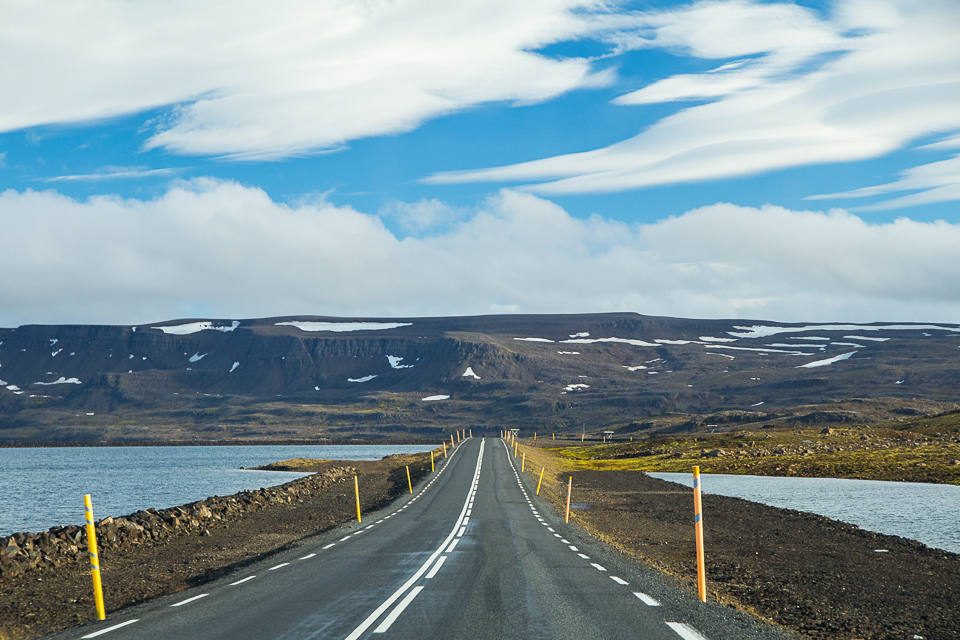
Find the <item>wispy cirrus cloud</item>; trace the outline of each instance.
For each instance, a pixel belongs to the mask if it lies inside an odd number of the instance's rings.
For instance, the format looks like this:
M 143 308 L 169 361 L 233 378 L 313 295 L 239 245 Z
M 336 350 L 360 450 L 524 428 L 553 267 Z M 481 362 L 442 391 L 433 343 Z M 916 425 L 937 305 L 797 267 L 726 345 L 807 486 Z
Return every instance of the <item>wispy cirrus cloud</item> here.
M 105 196 L 79 201 L 52 191 L 0 192 L 0 275 L 0 327 L 27 323 L 137 323 L 198 314 L 233 318 L 302 314 L 401 316 L 476 314 L 507 310 L 534 313 L 625 311 L 692 317 L 740 317 L 791 321 L 960 321 L 960 251 L 960 224 L 918 222 L 905 219 L 875 225 L 845 211 L 796 211 L 774 206 L 755 208 L 718 203 L 651 224 L 628 224 L 601 216 L 578 220 L 554 203 L 525 192 L 503 191 L 472 208 L 436 235 L 401 237 L 391 232 L 377 215 L 323 201 L 293 205 L 278 203 L 258 189 L 210 179 L 175 182 L 163 195 L 148 201 Z M 426 202 L 425 206 L 442 212 L 443 202 Z
M 124 179 L 139 179 L 149 177 L 168 177 L 183 171 L 179 168 L 166 168 L 152 169 L 148 167 L 140 166 L 125 167 L 107 166 L 88 174 L 75 174 L 55 176 L 43 179 L 44 182 L 94 182 Z
M 960 129 L 960 4 L 946 0 L 838 0 L 827 16 L 787 3 L 734 2 L 705 1 L 674 10 L 635 14 L 631 28 L 606 35 L 622 49 L 663 48 L 680 55 L 725 62 L 708 73 L 675 75 L 620 97 L 616 102 L 625 106 L 689 100 L 708 100 L 662 119 L 636 136 L 604 148 L 501 167 L 441 173 L 426 178 L 429 183 L 496 181 L 527 182 L 525 189 L 542 194 L 598 193 L 756 174 L 790 167 L 876 158 L 902 148 L 923 137 Z
M 889 183 L 837 193 L 809 196 L 810 200 L 861 198 L 911 191 L 917 192 L 888 199 L 873 204 L 854 207 L 858 211 L 873 211 L 890 210 L 927 204 L 960 200 L 960 155 L 949 159 L 918 166 L 904 171 L 901 179 Z
M 0 5 L 0 47 L 5 53 L 0 71 L 0 132 L 44 124 L 89 121 L 174 104 L 174 111 L 152 123 L 157 128 L 146 146 L 186 154 L 203 154 L 245 159 L 271 159 L 337 148 L 353 139 L 412 130 L 425 120 L 493 101 L 538 102 L 577 88 L 607 83 L 611 76 L 594 72 L 588 59 L 554 59 L 531 53 L 545 45 L 581 36 L 596 29 L 588 14 L 605 6 L 602 0 L 462 0 L 292 1 L 279 3 L 239 0 L 125 2 L 117 0 L 73 0 L 68 6 L 52 0 Z

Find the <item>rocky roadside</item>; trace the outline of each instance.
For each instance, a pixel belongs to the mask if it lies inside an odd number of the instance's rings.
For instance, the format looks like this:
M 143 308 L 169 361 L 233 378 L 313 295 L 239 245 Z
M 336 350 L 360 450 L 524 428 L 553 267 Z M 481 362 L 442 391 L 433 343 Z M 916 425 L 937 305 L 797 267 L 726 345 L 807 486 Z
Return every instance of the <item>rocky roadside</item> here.
M 870 532 L 814 514 L 770 507 L 736 498 L 703 495 L 707 579 L 710 598 L 744 610 L 800 633 L 803 637 L 845 640 L 891 640 L 895 639 L 960 640 L 960 556 L 907 539 Z M 574 489 L 571 521 L 622 552 L 673 576 L 681 586 L 696 594 L 696 574 L 692 492 L 687 488 L 647 476 L 643 471 L 592 470 L 562 471 L 562 461 L 544 450 L 527 446 L 527 468 L 537 473 L 543 465 L 554 472 L 544 477 L 544 494 L 563 513 L 567 479 L 572 476 Z
M 97 537 L 107 613 L 159 596 L 172 593 L 203 583 L 356 518 L 353 478 L 357 474 L 361 489 L 361 507 L 364 512 L 379 509 L 406 490 L 406 465 L 415 482 L 429 471 L 429 454 L 389 456 L 380 461 L 321 461 L 313 467 L 314 474 L 276 487 L 212 498 L 168 509 L 150 509 L 120 518 L 105 518 L 97 523 Z M 19 533 L 0 539 L 0 640 L 26 640 L 95 619 L 85 528 L 70 525 L 35 534 Z

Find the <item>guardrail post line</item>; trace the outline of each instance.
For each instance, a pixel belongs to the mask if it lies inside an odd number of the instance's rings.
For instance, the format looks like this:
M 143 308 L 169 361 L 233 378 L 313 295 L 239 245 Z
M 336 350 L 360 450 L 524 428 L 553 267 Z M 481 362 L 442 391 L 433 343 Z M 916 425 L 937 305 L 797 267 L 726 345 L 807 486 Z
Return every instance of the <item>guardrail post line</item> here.
M 570 476 L 568 483 L 568 493 L 567 497 L 566 506 L 565 522 L 568 523 L 569 519 L 570 504 L 572 489 L 572 476 Z
M 697 568 L 698 592 L 699 598 L 702 602 L 706 602 L 706 592 L 703 533 L 701 490 L 700 475 L 699 466 L 695 466 L 693 471 L 694 477 L 695 526 L 696 540 Z
M 355 493 L 356 501 L 357 515 L 358 523 L 362 522 L 361 517 L 361 511 L 359 494 L 358 481 L 356 474 L 355 477 Z
M 85 509 L 86 529 L 90 562 L 96 610 L 99 620 L 105 620 L 105 609 L 103 600 L 101 579 L 97 549 L 95 528 L 93 519 L 91 498 L 90 494 L 85 494 L 84 499 Z
M 545 468 L 546 467 L 542 467 L 540 475 L 536 492 L 536 495 L 539 495 L 539 492 L 541 487 L 543 475 Z

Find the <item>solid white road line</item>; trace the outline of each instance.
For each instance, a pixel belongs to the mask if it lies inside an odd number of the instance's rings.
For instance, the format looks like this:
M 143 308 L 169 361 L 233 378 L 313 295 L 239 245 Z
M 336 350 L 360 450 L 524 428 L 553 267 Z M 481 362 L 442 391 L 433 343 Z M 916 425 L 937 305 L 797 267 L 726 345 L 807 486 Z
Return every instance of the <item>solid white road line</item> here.
M 393 623 L 405 609 L 416 597 L 425 588 L 422 586 L 417 586 L 409 592 L 406 596 L 397 606 L 374 631 L 374 633 L 383 633 L 387 631 Z
M 381 625 L 372 631 L 375 633 L 385 633 L 396 620 L 407 606 L 423 591 L 423 587 L 414 587 L 400 603 L 380 624 Z
M 195 601 L 205 597 L 210 594 L 202 594 L 195 596 L 179 602 L 169 606 L 173 607 L 178 607 Z
M 640 592 L 634 592 L 634 595 L 648 606 L 661 606 L 660 602 L 648 595 L 644 593 Z
M 481 441 L 473 483 L 469 490 L 461 511 L 451 531 L 443 542 L 431 555 L 417 571 L 373 612 L 352 632 L 344 640 L 356 640 L 366 632 L 369 627 L 407 591 L 428 569 L 454 538 L 457 530 L 460 526 L 468 506 L 470 491 L 475 491 L 475 486 L 478 481 L 482 462 L 485 442 Z M 423 588 L 418 586 L 416 593 Z
M 246 582 L 255 578 L 257 576 L 253 575 L 255 576 L 250 576 L 248 577 L 232 583 L 230 583 L 230 586 L 235 586 Z
M 133 619 L 126 621 L 98 631 L 81 637 L 84 640 L 94 638 L 107 633 L 126 626 L 135 623 L 140 619 Z
M 461 538 L 457 538 L 455 539 L 454 539 L 446 550 L 448 552 L 450 552 L 454 550 Z
M 428 579 L 432 579 L 436 574 L 445 561 L 448 556 L 443 555 L 439 558 L 430 571 L 425 577 Z
M 706 640 L 706 638 L 687 624 L 674 622 L 666 622 L 666 624 L 684 640 Z

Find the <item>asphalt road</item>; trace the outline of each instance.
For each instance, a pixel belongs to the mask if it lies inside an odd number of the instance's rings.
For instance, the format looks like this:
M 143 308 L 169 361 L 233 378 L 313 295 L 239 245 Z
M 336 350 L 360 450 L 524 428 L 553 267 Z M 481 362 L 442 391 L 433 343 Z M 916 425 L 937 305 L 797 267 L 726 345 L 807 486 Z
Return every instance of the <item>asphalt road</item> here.
M 107 620 L 51 636 L 57 639 L 142 640 L 146 639 L 281 640 L 384 638 L 573 639 L 643 638 L 653 640 L 783 639 L 792 636 L 720 605 L 699 603 L 692 595 L 671 586 L 657 573 L 634 563 L 580 533 L 536 497 L 501 439 L 466 439 L 439 470 L 414 489 L 416 494 L 379 513 L 365 515 L 362 523 L 343 528 L 259 565 L 248 566 L 227 578 L 116 613 Z

